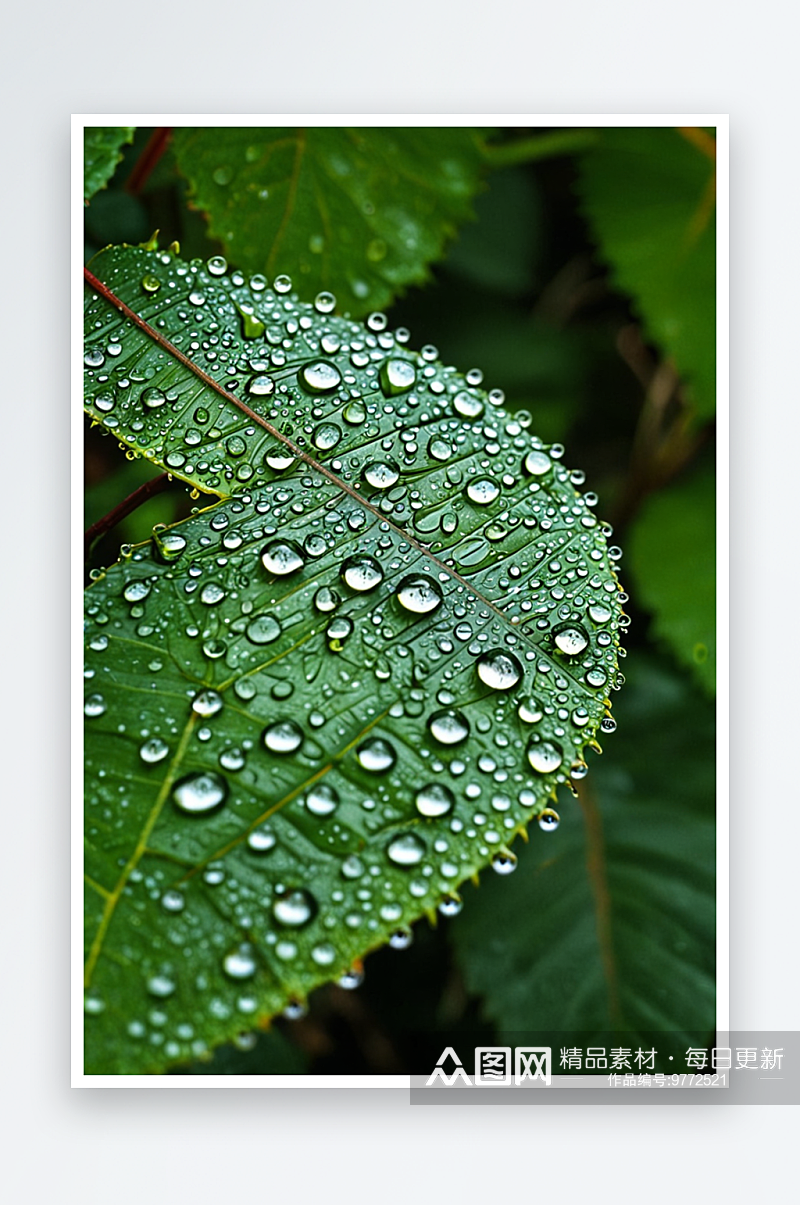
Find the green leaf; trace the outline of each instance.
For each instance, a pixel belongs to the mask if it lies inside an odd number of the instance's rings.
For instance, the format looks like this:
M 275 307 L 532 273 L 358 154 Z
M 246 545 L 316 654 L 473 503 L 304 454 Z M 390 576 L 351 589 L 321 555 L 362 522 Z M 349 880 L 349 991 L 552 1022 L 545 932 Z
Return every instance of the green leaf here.
M 609 762 L 597 762 L 580 788 L 581 802 L 567 801 L 557 833 L 535 834 L 511 881 L 482 883 L 477 900 L 471 894 L 451 930 L 469 989 L 483 996 L 485 1010 L 503 1031 L 563 1030 L 694 1033 L 712 1031 L 715 1019 L 715 946 L 714 709 L 677 674 L 644 657 L 633 662 L 618 707 L 619 729 L 609 747 Z
M 579 188 L 586 217 L 618 287 L 629 293 L 648 333 L 675 362 L 700 419 L 712 417 L 715 409 L 715 176 L 714 140 L 706 133 L 663 128 L 605 129 L 595 148 L 579 159 Z
M 318 311 L 209 262 L 186 265 L 169 253 L 122 247 L 96 257 L 86 307 L 86 410 L 128 446 L 224 500 L 138 546 L 87 591 L 87 1068 L 93 1072 L 157 1072 L 253 1027 L 354 966 L 375 946 L 408 941 L 408 927 L 485 866 L 512 863 L 508 843 L 546 807 L 558 783 L 583 771 L 582 751 L 609 713 L 608 688 L 616 684 L 620 596 L 600 526 L 560 462 L 560 447 L 545 448 L 478 383 L 437 362 L 435 348 L 411 351 L 380 315 L 361 325 Z
M 479 131 L 462 128 L 326 128 L 272 128 L 176 129 L 173 146 L 178 166 L 191 183 L 190 202 L 207 215 L 210 236 L 220 240 L 228 257 L 246 272 L 265 272 L 270 279 L 285 273 L 295 276 L 303 298 L 311 302 L 318 291 L 336 292 L 343 310 L 357 316 L 385 307 L 408 286 L 426 281 L 428 264 L 439 258 L 460 224 L 472 217 L 471 200 L 479 186 L 483 152 Z
M 123 145 L 132 143 L 135 127 L 85 127 L 84 132 L 84 199 L 89 200 L 100 190 L 106 187 L 123 156 L 121 149 Z
M 632 525 L 629 537 L 631 571 L 636 583 L 638 602 L 653 613 L 652 638 L 668 646 L 682 663 L 690 667 L 698 682 L 712 695 L 716 689 L 716 584 L 715 475 L 712 469 L 704 468 L 677 484 L 650 496 Z

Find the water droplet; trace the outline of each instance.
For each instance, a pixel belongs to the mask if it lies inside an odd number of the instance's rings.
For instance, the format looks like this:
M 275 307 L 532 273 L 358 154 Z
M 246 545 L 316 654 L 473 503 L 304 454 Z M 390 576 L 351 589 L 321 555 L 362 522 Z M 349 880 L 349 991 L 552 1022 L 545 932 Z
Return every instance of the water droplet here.
M 335 309 L 336 303 L 336 299 L 334 294 L 328 291 L 322 291 L 315 297 L 314 304 L 315 309 L 320 313 L 325 314 L 331 313 Z
M 482 401 L 472 394 L 465 390 L 457 393 L 453 400 L 454 408 L 459 415 L 468 418 L 477 418 L 483 413 L 484 405 Z
M 156 998 L 166 999 L 175 992 L 176 986 L 175 982 L 166 975 L 156 975 L 147 980 L 147 991 Z
M 363 983 L 364 977 L 364 973 L 360 966 L 358 967 L 353 967 L 342 975 L 337 982 L 339 987 L 345 990 L 355 990 Z
M 378 774 L 387 772 L 395 765 L 397 757 L 394 747 L 386 740 L 376 737 L 370 737 L 356 749 L 356 758 L 360 765 L 369 772 Z
M 175 531 L 154 532 L 153 540 L 159 558 L 162 562 L 169 563 L 178 559 L 186 549 L 187 543 L 186 539 Z
M 287 274 L 281 274 L 276 276 L 273 283 L 275 291 L 280 294 L 285 294 L 291 291 L 292 285 L 292 280 Z
M 311 953 L 311 957 L 315 964 L 322 967 L 326 967 L 332 965 L 336 958 L 336 951 L 334 946 L 329 943 L 322 943 L 312 948 Z
M 427 847 L 421 838 L 415 834 L 410 832 L 401 834 L 390 841 L 387 847 L 387 854 L 391 862 L 398 866 L 408 867 L 420 864 L 427 851 Z
M 400 468 L 394 460 L 387 458 L 386 460 L 370 462 L 363 470 L 362 475 L 365 482 L 376 489 L 382 490 L 387 489 L 396 484 L 400 476 Z
M 260 374 L 253 377 L 247 384 L 247 393 L 252 396 L 263 397 L 271 395 L 274 391 L 275 385 L 274 379 L 267 375 Z
M 409 948 L 413 942 L 413 933 L 410 927 L 403 927 L 393 932 L 389 939 L 389 945 L 392 949 L 401 950 Z
M 382 366 L 380 372 L 380 382 L 384 393 L 388 396 L 395 396 L 411 389 L 416 381 L 416 370 L 414 365 L 408 360 L 393 358 L 386 361 Z
M 222 709 L 224 704 L 221 697 L 216 691 L 206 689 L 200 692 L 195 696 L 192 702 L 192 709 L 195 713 L 203 718 L 209 718 L 219 713 Z
M 222 775 L 212 771 L 189 773 L 175 784 L 172 791 L 172 798 L 178 808 L 188 814 L 206 814 L 220 807 L 226 800 L 228 793 L 228 783 Z
M 207 262 L 207 266 L 209 273 L 213 276 L 223 276 L 227 270 L 228 265 L 226 259 L 220 255 L 216 255 L 209 258 Z
M 273 917 L 282 925 L 294 928 L 299 928 L 309 923 L 317 913 L 317 903 L 311 893 L 304 889 L 293 889 L 285 892 L 274 901 L 272 908 Z
M 90 718 L 95 718 L 103 715 L 106 709 L 106 705 L 103 695 L 96 693 L 88 696 L 85 701 L 84 706 L 84 714 Z
M 249 833 L 247 840 L 248 847 L 254 852 L 260 854 L 266 853 L 275 847 L 277 840 L 276 835 L 270 827 L 265 824 L 254 830 Z
M 246 635 L 248 640 L 255 645 L 264 645 L 275 641 L 281 634 L 281 626 L 275 617 L 269 614 L 264 614 L 251 619 L 246 628 Z
M 465 716 L 457 710 L 445 709 L 432 714 L 428 720 L 428 729 L 435 740 L 444 745 L 454 745 L 466 740 L 470 732 L 470 726 Z
M 466 490 L 467 495 L 472 501 L 478 505 L 487 505 L 496 500 L 500 493 L 500 487 L 493 479 L 486 477 L 473 480 L 467 485 Z
M 201 591 L 200 596 L 201 601 L 208 605 L 215 605 L 224 600 L 225 596 L 225 591 L 219 583 L 214 582 L 210 582 L 205 585 Z
M 338 388 L 342 380 L 341 374 L 336 366 L 328 361 L 318 360 L 305 365 L 299 372 L 298 377 L 300 384 L 312 393 L 322 394 L 331 392 Z
M 142 761 L 149 765 L 156 764 L 164 760 L 169 755 L 169 746 L 165 741 L 158 737 L 152 737 L 141 746 L 139 752 Z
M 572 656 L 576 656 L 585 650 L 588 644 L 588 635 L 580 625 L 574 624 L 567 624 L 553 630 L 553 638 L 556 645 L 563 653 Z
M 159 408 L 165 404 L 167 399 L 164 391 L 156 387 L 149 387 L 142 392 L 141 397 L 142 403 L 149 409 L 155 409 Z
M 397 600 L 406 610 L 415 614 L 429 614 L 438 608 L 442 601 L 442 593 L 437 583 L 427 576 L 420 574 L 411 574 L 402 579 L 398 586 L 396 594 Z
M 477 668 L 478 676 L 484 684 L 495 690 L 506 691 L 518 685 L 522 678 L 523 674 L 522 666 L 515 656 L 501 649 L 492 649 L 482 654 L 477 661 Z
M 335 590 L 327 586 L 322 586 L 316 592 L 313 599 L 314 605 L 319 612 L 324 613 L 329 613 L 334 610 L 341 603 L 341 598 Z
M 529 763 L 536 772 L 544 774 L 554 772 L 562 763 L 563 757 L 560 749 L 555 743 L 548 741 L 531 742 L 526 750 Z
M 315 447 L 321 451 L 328 451 L 332 449 L 340 442 L 342 435 L 341 429 L 333 423 L 322 423 L 315 430 L 312 437 L 312 441 Z
M 493 856 L 491 860 L 492 869 L 497 873 L 503 875 L 511 874 L 516 869 L 518 862 L 516 855 L 512 852 L 507 850 L 499 850 Z
M 342 412 L 343 419 L 349 424 L 354 426 L 359 425 L 365 421 L 366 417 L 366 408 L 362 402 L 355 400 L 347 404 Z
M 140 283 L 143 290 L 144 291 L 149 294 L 154 294 L 158 292 L 161 286 L 161 283 L 157 277 L 151 274 L 147 274 L 142 278 Z
M 612 609 L 603 603 L 590 605 L 588 609 L 588 615 L 595 623 L 604 624 L 608 622 L 612 616 Z
M 302 729 L 293 721 L 288 719 L 274 722 L 265 729 L 262 736 L 265 747 L 271 752 L 282 755 L 290 754 L 296 752 L 303 743 L 304 737 Z
M 417 794 L 415 800 L 416 808 L 421 815 L 427 818 L 433 818 L 445 815 L 451 811 L 455 802 L 453 794 L 446 786 L 436 783 L 431 783 L 423 787 Z
M 305 804 L 307 811 L 316 816 L 327 816 L 332 814 L 338 806 L 340 801 L 338 791 L 327 784 L 321 783 L 312 788 L 306 797 Z
M 86 350 L 84 357 L 84 363 L 87 367 L 98 368 L 104 364 L 105 360 L 104 352 L 98 347 L 91 347 Z
M 182 911 L 185 906 L 185 900 L 182 894 L 178 891 L 174 889 L 169 889 L 162 894 L 160 901 L 162 907 L 166 912 L 175 913 Z
M 293 543 L 286 541 L 273 541 L 262 551 L 261 556 L 262 563 L 267 571 L 277 576 L 286 576 L 303 568 L 305 563 L 304 559 L 298 547 Z
M 560 818 L 557 812 L 553 809 L 547 808 L 540 815 L 538 819 L 538 823 L 541 830 L 545 832 L 554 832 L 558 827 L 560 822 Z
M 609 714 L 602 719 L 600 726 L 600 731 L 605 734 L 611 734 L 617 729 L 617 722 Z
M 569 774 L 571 779 L 579 781 L 588 775 L 588 766 L 584 761 L 579 761 L 572 764 Z
M 552 463 L 549 457 L 542 451 L 535 449 L 528 453 L 524 460 L 523 467 L 528 474 L 536 476 L 542 476 L 548 472 L 552 467 Z
M 212 173 L 212 179 L 219 186 L 224 187 L 228 185 L 233 178 L 234 173 L 232 168 L 228 165 L 223 165 L 214 169 Z
M 140 579 L 129 583 L 124 587 L 123 596 L 126 601 L 133 603 L 140 602 L 147 598 L 151 590 L 150 582 Z
M 540 722 L 543 717 L 543 709 L 541 703 L 535 698 L 531 696 L 522 700 L 518 707 L 518 716 L 525 724 L 531 724 Z
M 292 455 L 282 450 L 274 450 L 265 454 L 265 463 L 274 471 L 281 472 L 293 465 L 296 458 Z
M 451 457 L 453 449 L 450 444 L 438 437 L 434 437 L 429 440 L 427 447 L 428 454 L 436 460 L 441 462 L 445 462 Z
M 253 948 L 249 943 L 242 943 L 237 948 L 226 955 L 223 960 L 223 970 L 228 977 L 235 980 L 241 980 L 250 978 L 256 973 L 257 965 Z
M 376 588 L 383 580 L 384 575 L 380 565 L 375 559 L 367 555 L 357 555 L 347 559 L 340 568 L 340 575 L 345 584 L 351 589 L 361 593 L 368 592 Z

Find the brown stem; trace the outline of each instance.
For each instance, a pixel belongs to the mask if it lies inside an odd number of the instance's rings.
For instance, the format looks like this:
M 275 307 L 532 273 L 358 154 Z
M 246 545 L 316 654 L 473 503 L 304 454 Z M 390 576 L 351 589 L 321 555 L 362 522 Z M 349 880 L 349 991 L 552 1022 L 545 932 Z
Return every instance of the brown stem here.
M 154 130 L 132 170 L 125 185 L 125 191 L 134 196 L 138 196 L 141 192 L 164 151 L 170 139 L 172 131 L 172 127 L 159 127 Z
M 86 530 L 84 538 L 85 561 L 88 561 L 92 545 L 95 540 L 117 525 L 122 520 L 150 498 L 162 492 L 170 486 L 172 480 L 170 474 L 164 473 L 140 486 L 109 512 Z

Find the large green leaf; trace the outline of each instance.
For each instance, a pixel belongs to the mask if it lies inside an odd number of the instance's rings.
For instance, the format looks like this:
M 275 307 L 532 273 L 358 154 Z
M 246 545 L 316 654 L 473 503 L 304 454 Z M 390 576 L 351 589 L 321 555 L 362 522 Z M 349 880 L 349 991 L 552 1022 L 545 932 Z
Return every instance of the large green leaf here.
M 270 1017 L 390 939 L 403 944 L 411 921 L 447 901 L 461 881 L 490 864 L 503 871 L 515 860 L 506 845 L 547 806 L 557 784 L 584 774 L 583 747 L 608 720 L 608 689 L 616 683 L 621 596 L 600 526 L 560 461 L 561 448 L 543 446 L 478 383 L 437 362 L 435 348 L 408 351 L 403 332 L 387 332 L 382 315 L 357 325 L 227 272 L 219 259 L 185 265 L 171 253 L 122 247 L 96 257 L 86 307 L 86 410 L 128 446 L 223 500 L 137 547 L 90 587 L 87 596 L 87 1066 L 92 1072 L 157 1072 Z
M 470 891 L 463 914 L 452 922 L 452 932 L 469 989 L 483 995 L 486 1011 L 503 1031 L 575 1030 L 600 1035 L 603 1031 L 641 1033 L 668 1031 L 680 1047 L 679 1034 L 710 1033 L 715 1021 L 715 945 L 714 710 L 681 676 L 644 657 L 630 660 L 625 689 L 615 710 L 619 720 L 612 762 L 598 761 L 580 788 L 581 800 L 562 807 L 559 831 L 523 850 L 517 872 L 509 883 L 482 883 L 477 900 Z
M 708 692 L 714 694 L 716 678 L 716 584 L 715 475 L 712 469 L 701 469 L 686 479 L 650 497 L 633 523 L 630 532 L 631 569 L 637 584 L 637 596 L 642 605 L 653 612 L 652 636 L 672 649 Z
M 649 334 L 674 361 L 687 386 L 698 415 L 705 419 L 715 411 L 715 165 L 713 139 L 704 131 L 683 131 L 667 128 L 604 129 L 595 146 L 580 159 L 579 187 L 586 216 L 617 284 L 630 294 Z
M 178 166 L 190 182 L 190 202 L 207 215 L 210 235 L 221 241 L 227 255 L 246 271 L 293 275 L 302 297 L 310 302 L 319 290 L 336 291 L 344 310 L 356 316 L 387 306 L 407 285 L 425 282 L 428 263 L 439 258 L 460 224 L 472 217 L 471 200 L 479 185 L 482 157 L 480 133 L 466 128 L 212 128 L 175 130 L 173 147 Z
M 122 157 L 122 146 L 132 143 L 135 127 L 85 127 L 84 132 L 84 200 L 90 199 L 100 190 L 106 187 Z

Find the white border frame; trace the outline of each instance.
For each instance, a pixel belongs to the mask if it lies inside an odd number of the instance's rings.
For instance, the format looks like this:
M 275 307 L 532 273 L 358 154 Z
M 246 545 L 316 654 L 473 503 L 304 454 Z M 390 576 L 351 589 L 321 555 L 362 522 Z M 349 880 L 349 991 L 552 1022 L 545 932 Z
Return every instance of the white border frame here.
M 82 419 L 83 257 L 83 128 L 92 125 L 314 125 L 321 126 L 476 126 L 547 127 L 716 126 L 717 135 L 717 325 L 716 340 L 717 362 L 717 785 L 717 916 L 717 1031 L 724 1034 L 730 1030 L 729 829 L 729 148 L 729 119 L 727 114 L 223 114 L 77 114 L 72 116 L 71 178 L 71 387 L 72 409 L 71 442 L 72 474 L 71 503 L 71 671 L 72 761 L 70 779 L 72 801 L 71 980 L 71 1025 L 72 1087 L 178 1089 L 278 1088 L 283 1089 L 410 1088 L 410 1075 L 200 1076 L 196 1077 L 85 1075 L 83 1071 L 83 720 L 82 709 L 83 693 L 83 423 Z

